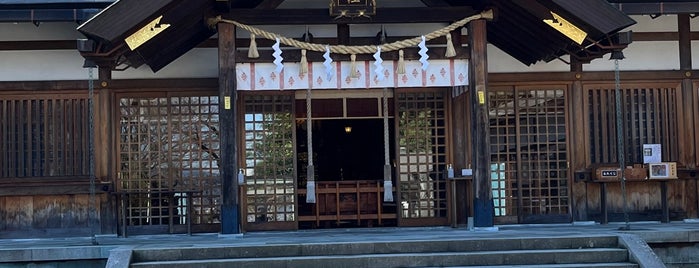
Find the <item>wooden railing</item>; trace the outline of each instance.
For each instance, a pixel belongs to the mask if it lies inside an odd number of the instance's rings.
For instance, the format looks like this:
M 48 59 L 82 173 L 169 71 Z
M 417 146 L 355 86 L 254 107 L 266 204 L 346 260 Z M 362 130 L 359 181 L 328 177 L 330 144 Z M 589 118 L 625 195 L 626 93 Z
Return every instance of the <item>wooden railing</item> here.
M 316 183 L 316 204 L 306 204 L 306 209 L 299 210 L 299 221 L 304 222 L 314 222 L 318 226 L 323 222 L 334 222 L 338 224 L 348 221 L 356 221 L 356 225 L 363 225 L 362 221 L 369 226 L 375 223 L 382 225 L 384 220 L 391 219 L 396 219 L 396 212 L 386 213 L 383 202 L 383 181 L 344 181 L 326 182 L 320 181 Z M 305 203 L 305 199 L 307 193 L 306 189 L 298 189 L 299 203 Z

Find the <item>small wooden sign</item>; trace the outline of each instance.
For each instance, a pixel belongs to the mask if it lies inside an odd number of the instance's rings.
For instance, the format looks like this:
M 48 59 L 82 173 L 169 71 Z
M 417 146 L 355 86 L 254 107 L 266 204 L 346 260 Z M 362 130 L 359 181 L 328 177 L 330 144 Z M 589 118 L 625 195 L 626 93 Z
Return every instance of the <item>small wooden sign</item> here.
M 329 7 L 330 16 L 335 16 L 336 18 L 347 17 L 368 17 L 376 14 L 376 5 L 375 0 L 331 0 Z
M 621 179 L 622 172 L 620 168 L 616 167 L 606 166 L 602 167 L 598 167 L 595 171 L 595 175 L 594 180 L 597 181 L 617 181 Z

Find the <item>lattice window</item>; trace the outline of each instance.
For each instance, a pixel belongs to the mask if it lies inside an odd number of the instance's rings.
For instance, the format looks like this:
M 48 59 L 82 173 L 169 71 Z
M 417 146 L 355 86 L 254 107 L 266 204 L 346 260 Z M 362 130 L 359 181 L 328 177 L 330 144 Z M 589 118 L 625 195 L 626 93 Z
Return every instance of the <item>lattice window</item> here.
M 521 184 L 522 208 L 524 214 L 568 214 L 569 209 L 567 163 L 567 151 L 565 109 L 564 95 L 563 90 L 532 90 L 519 95 L 519 102 L 518 117 L 519 127 L 520 173 L 522 177 Z
M 423 91 L 411 93 L 397 93 L 396 99 L 398 107 L 398 124 L 399 154 L 398 158 L 399 168 L 398 173 L 400 192 L 400 208 L 403 218 L 424 218 L 447 217 L 446 186 L 444 176 L 446 165 L 446 129 L 445 94 L 441 92 L 427 92 Z
M 494 216 L 502 216 L 517 215 L 518 204 L 517 201 L 517 188 L 512 186 L 516 186 L 517 171 L 516 167 L 517 159 L 517 143 L 516 114 L 513 106 L 515 97 L 512 91 L 497 91 L 490 94 L 488 98 L 491 104 L 489 112 L 490 124 L 491 180 L 495 212 Z
M 43 94 L 39 96 L 0 96 L 0 178 L 42 177 L 85 176 L 89 175 L 88 142 L 88 102 L 86 96 L 82 94 L 63 94 L 57 95 Z
M 245 95 L 244 131 L 245 147 L 246 202 L 246 222 L 251 223 L 284 222 L 295 222 L 296 214 L 295 174 L 294 161 L 295 155 L 293 131 L 295 127 L 293 111 L 293 95 Z
M 621 89 L 622 114 L 625 160 L 626 164 L 637 163 L 643 163 L 642 148 L 643 144 L 662 144 L 662 161 L 678 161 L 678 134 L 677 109 L 679 91 L 677 87 L 659 86 L 655 87 L 646 85 L 637 87 L 629 86 Z M 587 114 L 589 126 L 590 156 L 590 163 L 618 163 L 617 143 L 616 101 L 614 88 L 604 87 L 588 87 L 587 92 Z
M 127 214 L 129 225 L 155 225 L 172 223 L 177 224 L 185 224 L 187 205 L 192 207 L 192 218 L 193 224 L 219 223 L 220 189 L 220 178 L 218 164 L 219 155 L 218 116 L 218 96 L 176 96 L 134 97 L 120 97 L 119 158 L 118 191 L 134 193 L 130 197 Z M 192 204 L 186 204 L 185 194 L 193 192 Z
M 566 120 L 564 91 L 559 89 L 541 90 L 518 90 L 510 89 L 489 92 L 489 105 L 491 156 L 491 175 L 495 205 L 495 216 L 519 215 L 568 214 L 570 204 L 568 194 Z

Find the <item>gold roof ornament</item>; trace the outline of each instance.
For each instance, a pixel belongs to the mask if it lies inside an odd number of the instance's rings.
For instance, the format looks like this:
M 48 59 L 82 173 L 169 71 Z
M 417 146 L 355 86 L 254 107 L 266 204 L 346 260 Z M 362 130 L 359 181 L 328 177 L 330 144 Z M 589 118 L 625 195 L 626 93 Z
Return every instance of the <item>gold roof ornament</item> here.
M 164 16 L 161 15 L 137 31 L 126 38 L 125 37 L 125 41 L 131 50 L 134 50 L 148 41 L 166 29 L 171 25 L 169 24 L 161 24 L 160 22 Z
M 376 5 L 375 0 L 331 0 L 329 6 L 329 12 L 330 16 L 335 16 L 335 20 L 344 17 L 354 18 L 357 17 L 363 17 L 370 18 L 370 16 L 376 15 Z
M 561 16 L 553 12 L 550 12 L 554 19 L 543 19 L 544 22 L 570 39 L 581 45 L 585 39 L 587 35 L 587 33 L 570 22 L 566 20 Z

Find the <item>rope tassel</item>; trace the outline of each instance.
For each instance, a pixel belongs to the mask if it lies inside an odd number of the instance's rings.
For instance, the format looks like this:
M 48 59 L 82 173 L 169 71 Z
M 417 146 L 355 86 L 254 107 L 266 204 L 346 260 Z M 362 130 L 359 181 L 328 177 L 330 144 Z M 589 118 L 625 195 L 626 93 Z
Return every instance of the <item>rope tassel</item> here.
M 313 135 L 312 126 L 312 107 L 311 103 L 312 99 L 311 94 L 311 89 L 312 88 L 308 87 L 306 95 L 306 102 L 307 116 L 306 120 L 307 132 L 307 152 L 308 158 L 307 175 L 307 188 L 306 203 L 316 203 L 315 182 L 314 168 L 313 159 L 313 142 L 312 133 Z
M 351 62 L 350 67 L 350 77 L 353 78 L 359 78 L 359 73 L 357 69 L 356 58 L 356 54 L 352 54 L 350 57 Z
M 384 183 L 384 202 L 392 202 L 394 201 L 392 187 L 393 189 L 392 181 L 390 180 L 385 180 Z
M 393 197 L 392 172 L 390 162 L 389 132 L 388 111 L 388 89 L 384 87 L 382 101 L 383 122 L 384 154 L 384 160 L 385 164 L 384 167 L 384 202 L 393 202 Z
M 306 201 L 308 203 L 316 203 L 315 185 L 315 181 L 313 180 L 308 180 L 306 186 L 307 190 Z M 313 176 L 314 171 L 313 170 L 313 166 L 309 166 L 309 168 L 307 172 L 308 176 Z
M 446 36 L 446 48 L 445 57 L 449 58 L 457 56 L 456 55 L 456 54 L 454 46 L 452 39 L 452 37 L 450 33 L 449 32 Z
M 399 60 L 398 60 L 396 73 L 399 74 L 405 74 L 406 71 L 405 68 L 404 52 L 401 48 L 401 50 L 399 50 Z
M 250 36 L 250 44 L 248 52 L 248 58 L 259 58 L 259 55 L 260 57 L 255 39 L 255 37 L 256 37 L 254 33 L 251 33 Z
M 307 58 L 306 53 L 307 55 L 307 50 L 303 49 L 301 51 L 300 67 L 299 70 L 299 75 L 302 76 L 307 73 L 308 73 L 308 65 Z

